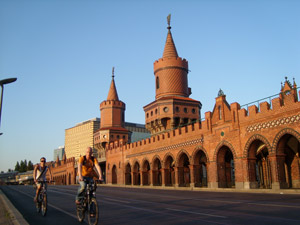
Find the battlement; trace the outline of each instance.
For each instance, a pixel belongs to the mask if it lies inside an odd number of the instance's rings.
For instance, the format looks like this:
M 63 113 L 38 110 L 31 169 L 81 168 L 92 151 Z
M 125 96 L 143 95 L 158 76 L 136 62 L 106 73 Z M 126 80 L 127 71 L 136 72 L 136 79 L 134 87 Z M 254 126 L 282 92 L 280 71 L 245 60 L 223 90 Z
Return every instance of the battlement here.
M 113 143 L 106 144 L 106 150 L 111 153 L 116 153 L 122 151 L 131 151 L 131 153 L 133 153 L 142 149 L 152 149 L 154 144 L 157 147 L 165 147 L 172 143 L 180 142 L 180 137 L 184 138 L 184 135 L 194 135 L 196 139 L 198 136 L 199 138 L 199 132 L 205 132 L 208 130 L 206 129 L 202 129 L 202 125 L 201 122 L 197 122 L 192 124 L 162 133 L 152 137 L 135 142 L 131 143 L 124 144 L 123 140 L 116 141 Z
M 251 120 L 255 121 L 256 119 L 260 119 L 269 116 L 273 116 L 277 114 L 280 114 L 285 112 L 292 111 L 295 109 L 299 109 L 300 105 L 300 103 L 298 99 L 297 93 L 294 93 L 297 95 L 291 94 L 283 95 L 283 93 L 279 93 L 280 96 L 276 98 L 270 99 L 270 103 L 266 102 L 268 101 L 261 102 L 256 105 L 246 105 L 247 109 L 243 108 L 239 110 L 238 109 L 239 122 L 243 122 Z M 299 94 L 300 96 L 300 92 L 299 90 Z
M 100 105 L 100 108 L 113 107 L 119 107 L 123 108 L 125 107 L 125 103 L 121 101 L 113 100 L 107 100 L 103 101 Z
M 201 136 L 209 135 L 212 133 L 213 129 L 217 129 L 219 125 L 223 127 L 223 124 L 212 124 L 213 113 L 209 111 L 205 113 L 205 118 L 203 121 L 194 123 L 189 125 L 164 132 L 155 136 L 132 143 L 126 144 L 120 140 L 113 143 L 108 144 L 106 149 L 112 153 L 120 151 L 130 151 L 131 154 L 140 151 L 153 149 L 160 148 L 168 148 L 170 145 L 170 143 L 175 144 L 186 140 L 186 135 L 190 135 L 188 139 L 193 140 L 198 138 Z M 270 104 L 267 102 L 261 102 L 258 107 L 255 105 L 251 105 L 247 107 L 248 110 L 241 108 L 239 104 L 235 102 L 230 105 L 230 109 L 231 119 L 223 122 L 230 125 L 234 127 L 238 127 L 238 124 L 246 122 L 259 120 L 263 118 L 269 117 L 270 118 L 283 113 L 295 112 L 295 110 L 299 111 L 300 107 L 300 103 L 294 94 L 290 94 L 283 97 L 282 96 L 272 99 Z M 299 93 L 300 96 L 300 90 Z
M 160 58 L 160 59 L 155 61 L 154 64 L 154 72 L 155 74 L 157 70 L 166 67 L 177 67 L 182 68 L 188 70 L 188 61 L 185 59 L 180 58 L 182 57 L 179 57 L 175 58 Z

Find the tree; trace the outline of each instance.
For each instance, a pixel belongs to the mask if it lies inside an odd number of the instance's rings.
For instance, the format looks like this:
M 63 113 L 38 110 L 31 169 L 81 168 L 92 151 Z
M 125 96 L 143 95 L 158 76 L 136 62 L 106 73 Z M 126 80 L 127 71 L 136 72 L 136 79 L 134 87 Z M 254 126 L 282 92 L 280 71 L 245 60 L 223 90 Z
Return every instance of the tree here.
M 33 170 L 34 168 L 33 169 L 33 164 L 29 159 L 27 166 L 27 170 Z
M 15 166 L 15 171 L 19 171 L 20 169 L 20 165 L 18 161 L 17 162 Z
M 24 162 L 25 161 L 21 160 L 20 165 L 19 173 L 20 172 L 26 172 L 27 167 Z

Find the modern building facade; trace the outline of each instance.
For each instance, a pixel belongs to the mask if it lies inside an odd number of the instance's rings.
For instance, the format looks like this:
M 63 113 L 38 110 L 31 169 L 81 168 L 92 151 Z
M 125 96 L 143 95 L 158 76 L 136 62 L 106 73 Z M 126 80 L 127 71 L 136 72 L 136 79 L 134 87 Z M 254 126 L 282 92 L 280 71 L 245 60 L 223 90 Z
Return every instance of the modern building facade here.
M 59 158 L 57 159 L 62 160 L 65 153 L 65 149 L 64 146 L 59 146 L 58 148 L 54 150 L 53 162 L 54 161 L 58 160 L 56 159 Z
M 300 188 L 300 104 L 295 79 L 292 84 L 287 78 L 281 88 L 280 93 L 269 102 L 262 102 L 258 105 L 253 105 L 243 108 L 236 102 L 229 104 L 226 99 L 226 95 L 220 90 L 215 100 L 215 105 L 212 112 L 205 112 L 204 121 L 200 119 L 201 102 L 188 97 L 192 91 L 188 86 L 188 61 L 179 57 L 171 33 L 171 28 L 169 23 L 167 38 L 162 58 L 154 62 L 154 80 L 156 89 L 155 100 L 144 107 L 146 127 L 151 133 L 151 137 L 131 143 L 127 141 L 127 136 L 123 139 L 110 139 L 105 142 L 100 132 L 98 145 L 105 149 L 106 157 L 106 177 L 107 183 L 112 184 L 136 186 L 161 186 L 201 188 L 232 188 L 241 189 L 264 188 L 280 189 L 285 188 Z M 104 106 L 119 107 L 119 116 L 123 114 L 124 103 L 115 98 Z M 108 126 L 104 130 L 108 133 L 117 130 Z M 117 120 L 118 126 L 124 129 L 124 125 Z M 114 115 L 112 111 L 105 116 Z
M 94 141 L 93 134 L 99 129 L 100 125 L 100 119 L 98 118 L 94 118 L 77 124 L 73 127 L 65 130 L 65 150 L 66 156 L 68 159 L 74 157 L 76 161 L 77 159 L 78 161 L 79 157 L 85 155 L 86 148 L 89 146 L 93 147 L 94 145 Z M 97 158 L 98 156 L 98 152 L 94 148 L 94 154 Z

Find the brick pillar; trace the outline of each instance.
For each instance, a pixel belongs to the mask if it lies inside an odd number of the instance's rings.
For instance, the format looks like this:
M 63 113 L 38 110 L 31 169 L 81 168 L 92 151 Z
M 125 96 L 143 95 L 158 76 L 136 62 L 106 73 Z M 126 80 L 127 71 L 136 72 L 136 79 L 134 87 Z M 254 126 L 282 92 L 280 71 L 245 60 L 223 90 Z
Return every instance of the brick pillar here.
M 149 171 L 150 179 L 149 177 L 150 181 L 150 186 L 153 186 L 153 171 L 151 168 Z
M 134 176 L 134 172 L 131 172 L 131 185 L 134 185 L 134 179 L 135 181 Z
M 178 172 L 178 167 L 174 167 L 175 177 L 175 187 L 178 187 L 179 185 Z
M 217 167 L 217 163 L 214 161 L 212 161 L 207 163 L 207 175 L 208 187 L 211 188 L 218 188 L 218 182 Z
M 189 165 L 190 175 L 190 187 L 195 187 L 195 175 L 194 173 L 195 169 L 194 171 L 195 166 L 193 165 Z
M 143 175 L 143 171 L 141 171 L 139 172 L 140 176 L 140 186 L 143 186 L 143 179 L 144 181 Z
M 296 155 L 295 154 L 293 161 L 291 165 L 291 169 L 292 183 L 292 187 L 295 188 L 300 188 L 300 171 L 299 162 L 300 164 L 299 157 Z
M 163 188 L 165 185 L 165 169 L 161 169 L 162 183 Z

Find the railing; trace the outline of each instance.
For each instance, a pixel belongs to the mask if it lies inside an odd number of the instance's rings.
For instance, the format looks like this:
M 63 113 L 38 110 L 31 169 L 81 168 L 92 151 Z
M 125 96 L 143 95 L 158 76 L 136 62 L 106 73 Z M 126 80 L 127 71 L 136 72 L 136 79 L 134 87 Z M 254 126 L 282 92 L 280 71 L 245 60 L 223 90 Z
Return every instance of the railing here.
M 254 101 L 240 106 L 242 108 L 247 108 L 247 112 L 248 110 L 249 105 L 252 105 L 257 104 L 258 111 L 260 111 L 260 104 L 261 102 L 265 102 L 267 99 L 268 101 L 271 109 L 272 107 L 272 99 L 275 97 L 279 97 L 280 95 L 280 94 L 284 93 L 288 93 L 291 91 L 284 91 L 286 92 L 281 92 L 277 94 L 270 96 Z M 297 88 L 296 89 L 296 93 L 298 98 L 298 93 L 297 91 L 300 87 L 299 87 Z

